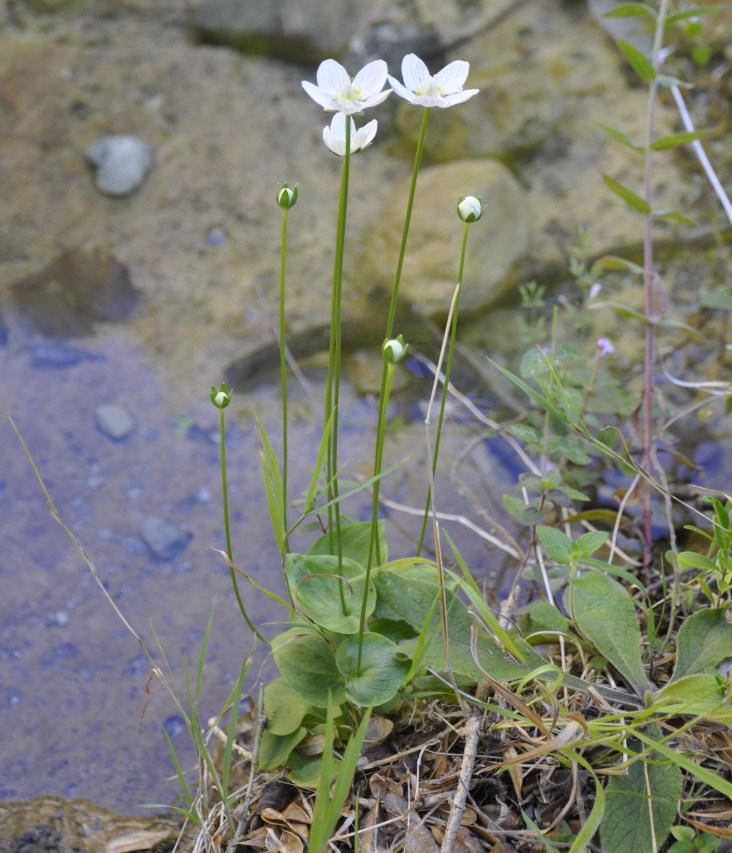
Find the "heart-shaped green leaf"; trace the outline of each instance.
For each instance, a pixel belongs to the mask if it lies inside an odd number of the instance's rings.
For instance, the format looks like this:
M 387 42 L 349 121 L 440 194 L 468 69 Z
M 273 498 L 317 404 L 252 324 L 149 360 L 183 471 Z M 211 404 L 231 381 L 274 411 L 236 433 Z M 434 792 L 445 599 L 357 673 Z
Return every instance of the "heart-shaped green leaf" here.
M 337 557 L 330 555 L 310 555 L 288 554 L 285 568 L 288 584 L 296 604 L 315 624 L 329 631 L 342 634 L 355 634 L 359 629 L 360 616 L 365 580 L 365 572 L 361 565 L 346 557 L 339 562 Z M 376 600 L 373 584 L 369 583 L 366 611 L 367 618 L 373 612 Z
M 368 563 L 371 535 L 371 521 L 345 525 L 341 526 L 341 554 L 365 567 Z M 332 554 L 330 547 L 330 536 L 326 534 L 313 543 L 307 551 L 307 555 L 323 555 Z M 387 548 L 384 519 L 378 521 L 377 540 L 380 563 L 385 563 L 387 559 Z M 372 560 L 372 566 L 378 565 L 375 556 Z
M 351 701 L 364 707 L 368 707 L 382 704 L 394 697 L 403 684 L 410 669 L 411 662 L 391 640 L 379 634 L 366 632 L 363 636 L 360 670 L 358 664 L 358 636 L 348 637 L 340 644 L 336 653 L 336 664 L 345 681 L 346 696 Z
M 280 671 L 288 683 L 305 701 L 318 708 L 326 708 L 330 699 L 334 705 L 340 705 L 345 699 L 344 681 L 335 663 L 335 654 L 331 645 L 316 631 L 305 628 L 293 628 L 275 637 L 272 642 L 273 657 Z
M 278 736 L 287 735 L 297 730 L 301 725 L 306 714 L 312 710 L 312 706 L 295 690 L 288 683 L 284 678 L 280 677 L 266 685 L 263 692 L 263 702 L 265 715 L 267 719 L 267 731 Z

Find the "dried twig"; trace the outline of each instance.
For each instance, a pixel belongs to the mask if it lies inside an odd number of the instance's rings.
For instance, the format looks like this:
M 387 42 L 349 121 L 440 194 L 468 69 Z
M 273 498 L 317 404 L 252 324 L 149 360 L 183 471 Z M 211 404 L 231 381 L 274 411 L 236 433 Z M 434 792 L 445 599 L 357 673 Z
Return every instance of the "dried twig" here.
M 465 743 L 462 762 L 450 813 L 445 829 L 445 832 L 441 848 L 441 853 L 451 853 L 456 840 L 458 830 L 464 811 L 476 756 L 480 732 L 480 721 L 478 715 L 471 715 L 468 719 L 465 726 Z

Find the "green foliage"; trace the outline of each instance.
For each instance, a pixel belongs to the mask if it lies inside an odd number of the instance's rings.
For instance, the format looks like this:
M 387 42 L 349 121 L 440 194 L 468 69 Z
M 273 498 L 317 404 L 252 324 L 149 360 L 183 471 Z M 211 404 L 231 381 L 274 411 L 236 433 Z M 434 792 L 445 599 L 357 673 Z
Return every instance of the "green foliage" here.
M 682 790 L 682 775 L 677 765 L 652 755 L 647 760 L 630 762 L 625 774 L 611 777 L 606 789 L 606 808 L 600 831 L 604 853 L 644 853 L 662 846 L 669 834 L 676 816 L 677 806 Z
M 591 642 L 594 649 L 609 661 L 624 677 L 641 697 L 650 687 L 641 658 L 641 635 L 633 601 L 625 589 L 616 581 L 599 571 L 591 571 L 570 579 L 570 585 L 565 595 L 565 604 L 581 634 Z

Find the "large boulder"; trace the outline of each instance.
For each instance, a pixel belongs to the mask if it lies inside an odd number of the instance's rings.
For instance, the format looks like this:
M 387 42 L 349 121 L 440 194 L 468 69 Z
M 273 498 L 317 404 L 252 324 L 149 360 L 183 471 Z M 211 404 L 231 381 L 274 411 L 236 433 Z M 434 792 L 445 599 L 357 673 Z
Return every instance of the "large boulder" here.
M 514 274 L 528 244 L 528 221 L 524 192 L 510 172 L 498 162 L 490 160 L 469 160 L 425 168 L 419 178 L 399 296 L 414 310 L 433 317 L 444 316 L 447 312 L 456 281 L 463 227 L 456 213 L 456 204 L 460 195 L 481 195 L 487 208 L 482 220 L 471 226 L 463 279 L 465 284 L 461 297 L 461 308 L 467 311 L 480 310 L 500 298 L 515 281 Z M 400 245 L 409 183 L 408 179 L 396 184 L 385 199 L 380 216 L 366 238 L 359 268 L 364 280 L 379 291 L 390 294 Z

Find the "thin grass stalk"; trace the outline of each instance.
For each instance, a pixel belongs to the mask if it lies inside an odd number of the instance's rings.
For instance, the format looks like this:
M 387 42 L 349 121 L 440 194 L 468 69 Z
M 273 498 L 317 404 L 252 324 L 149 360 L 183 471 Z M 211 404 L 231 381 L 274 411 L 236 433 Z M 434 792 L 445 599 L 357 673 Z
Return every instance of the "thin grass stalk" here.
M 454 307 L 450 329 L 450 339 L 443 381 L 439 412 L 434 445 L 432 464 L 432 475 L 434 479 L 439 454 L 440 442 L 449 387 L 456 340 L 460 293 L 461 289 L 469 228 L 471 223 L 465 221 L 459 262 L 458 281 L 454 299 Z M 424 542 L 431 503 L 431 485 L 427 494 L 422 525 L 416 551 L 416 556 L 420 556 Z M 438 371 L 436 378 L 440 375 Z
M 390 301 L 385 334 L 385 340 L 392 339 L 398 301 L 398 296 L 417 184 L 430 108 L 424 108 L 415 154 L 400 247 Z M 382 368 L 374 464 L 373 472 L 375 476 L 380 474 L 383 456 L 383 444 L 391 378 L 388 374 L 389 363 L 385 359 Z M 377 532 L 379 498 L 380 494 L 380 480 L 376 480 L 372 497 L 371 538 L 369 550 L 368 569 L 372 564 L 372 560 L 375 555 L 377 565 L 381 563 L 381 558 Z
M 350 163 L 351 133 L 351 119 L 347 115 L 345 125 L 345 152 L 342 169 L 336 238 L 331 305 L 331 316 L 328 369 L 324 411 L 324 424 L 332 418 L 332 425 L 328 442 L 327 467 L 328 498 L 329 502 L 328 515 L 329 522 L 328 527 L 330 552 L 336 555 L 339 561 L 338 586 L 342 611 L 346 613 L 346 605 L 340 568 L 342 559 L 341 522 L 337 474 L 338 470 L 338 445 L 341 342 L 341 306 Z
M 289 543 L 287 517 L 288 457 L 288 402 L 285 324 L 285 293 L 286 271 L 287 227 L 289 209 L 285 207 L 282 212 L 280 277 L 279 298 L 279 337 L 280 371 L 282 406 L 282 462 L 283 522 L 284 538 L 282 546 L 285 554 L 289 551 Z
M 653 458 L 653 410 L 656 326 L 658 320 L 655 302 L 655 275 L 653 269 L 653 234 L 654 214 L 651 208 L 653 190 L 652 185 L 652 154 L 651 145 L 653 141 L 658 88 L 658 74 L 665 21 L 668 12 L 669 0 L 660 0 L 651 56 L 654 73 L 649 85 L 647 114 L 644 147 L 643 197 L 650 210 L 645 216 L 643 248 L 644 264 L 644 305 L 646 321 L 646 329 L 644 359 L 643 412 L 642 432 L 643 464 L 645 472 L 650 476 Z M 648 481 L 644 481 L 642 495 L 643 541 L 643 564 L 645 568 L 650 567 L 652 546 L 651 489 Z
M 233 553 L 231 541 L 228 502 L 227 469 L 226 460 L 226 436 L 224 407 L 220 407 L 220 462 L 222 482 L 222 499 L 227 557 L 229 566 L 230 577 L 238 607 L 247 626 L 262 643 L 267 644 L 266 640 L 253 623 L 246 609 L 240 594 L 234 568 Z

